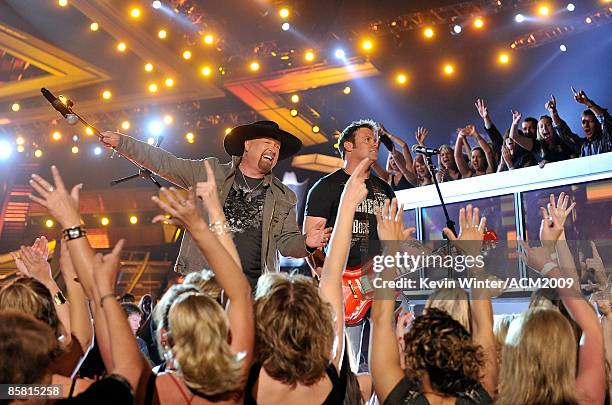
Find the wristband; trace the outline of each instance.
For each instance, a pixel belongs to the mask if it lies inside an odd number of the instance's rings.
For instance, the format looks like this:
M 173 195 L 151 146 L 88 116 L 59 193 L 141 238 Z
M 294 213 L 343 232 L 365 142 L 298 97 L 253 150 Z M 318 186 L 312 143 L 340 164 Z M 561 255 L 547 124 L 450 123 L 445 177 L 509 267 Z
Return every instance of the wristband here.
M 66 303 L 67 301 L 61 290 L 58 290 L 53 296 L 54 303 L 58 305 L 62 305 Z
M 554 262 L 549 262 L 545 264 L 540 272 L 540 273 L 542 276 L 546 276 L 551 270 L 558 267 L 558 264 Z
M 62 230 L 63 238 L 64 240 L 68 241 L 80 238 L 86 236 L 87 233 L 84 227 L 80 225 L 76 226 L 75 226 Z
M 103 304 L 106 299 L 111 297 L 115 299 L 117 299 L 116 298 L 115 294 L 111 293 L 105 295 L 100 298 L 100 307 L 104 308 L 103 307 Z
M 209 230 L 218 236 L 222 236 L 230 233 L 230 228 L 228 223 L 224 220 L 219 220 L 209 224 Z

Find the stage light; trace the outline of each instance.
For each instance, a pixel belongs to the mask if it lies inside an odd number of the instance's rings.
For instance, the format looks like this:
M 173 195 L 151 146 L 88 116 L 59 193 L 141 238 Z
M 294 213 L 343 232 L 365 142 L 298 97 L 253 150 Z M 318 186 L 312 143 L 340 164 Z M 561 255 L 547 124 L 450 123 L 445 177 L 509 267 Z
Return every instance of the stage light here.
M 107 90 L 106 90 L 102 92 L 102 98 L 105 100 L 109 100 L 112 96 L 112 95 L 111 91 Z
M 153 67 L 154 68 L 152 64 L 150 63 L 146 63 L 144 67 L 144 69 L 146 72 L 150 72 L 153 71 Z
M 127 48 L 127 47 L 126 43 L 122 42 L 121 42 L 117 44 L 117 50 L 121 52 L 125 52 Z
M 548 16 L 550 12 L 550 8 L 546 5 L 540 5 L 537 10 L 537 11 L 540 16 L 544 17 Z
M 20 104 L 16 103 L 13 103 L 11 106 L 11 110 L 14 112 L 18 112 L 20 109 Z
M 71 151 L 73 154 L 77 154 L 79 153 L 79 149 L 78 146 L 74 145 L 76 146 L 72 146 Z
M 189 60 L 192 56 L 192 54 L 189 50 L 185 50 L 182 54 L 182 56 L 185 60 Z
M 42 157 L 43 153 L 42 150 L 38 149 L 37 149 L 34 154 L 35 157 L 38 158 Z
M 568 3 L 568 6 L 567 4 L 566 8 L 569 12 L 573 12 L 575 9 L 575 5 L 572 3 Z
M 25 140 L 22 136 L 18 136 L 15 141 L 16 144 L 19 145 L 24 145 L 25 141 Z
M 351 87 L 349 86 L 345 86 L 343 90 L 343 92 L 346 96 L 347 95 L 351 93 Z
M 286 22 L 281 25 L 281 29 L 284 31 L 288 31 L 290 28 L 290 24 L 287 22 Z
M 107 217 L 102 217 L 100 221 L 101 225 L 104 226 L 108 226 L 110 222 L 109 218 Z
M 561 44 L 559 47 L 560 51 L 562 52 L 566 52 L 567 50 L 567 48 L 565 44 Z
M 47 219 L 45 222 L 45 226 L 48 228 L 52 228 L 54 225 L 54 221 L 51 219 Z
M 187 133 L 186 133 L 185 137 L 187 141 L 187 142 L 191 144 L 195 142 L 195 136 L 193 132 L 189 132 Z
M 26 150 L 25 149 L 24 145 L 18 145 L 17 148 L 17 152 L 22 153 Z
M 4 140 L 3 140 L 1 141 L 0 142 L 0 160 L 4 160 L 9 158 L 11 156 L 13 147 L 10 143 Z
M 95 22 L 92 22 L 90 25 L 90 30 L 95 32 L 96 31 L 99 29 L 99 24 Z
M 298 103 L 300 99 L 299 95 L 295 94 L 293 94 L 290 99 L 294 103 Z
M 587 17 L 585 20 L 586 24 L 590 24 L 592 23 L 592 19 L 591 17 Z
M 366 39 L 362 41 L 361 46 L 363 50 L 368 51 L 372 50 L 373 46 L 373 44 L 372 40 L 368 39 Z
M 401 85 L 402 85 L 406 84 L 408 79 L 406 75 L 402 73 L 401 73 L 396 76 L 396 82 Z
M 208 66 L 203 66 L 200 70 L 201 74 L 206 77 L 210 76 L 212 72 L 212 69 Z
M 150 134 L 151 135 L 155 137 L 160 136 L 163 131 L 163 126 L 162 122 L 158 120 L 155 120 L 150 122 L 148 126 L 148 130 Z
M 150 136 L 147 140 L 147 143 L 150 145 L 154 145 L 155 143 L 155 138 L 151 137 Z
M 305 60 L 309 62 L 314 60 L 315 58 L 315 53 L 313 51 L 309 50 L 310 51 L 306 51 L 304 55 Z
M 58 131 L 54 131 L 56 132 L 53 132 L 52 137 L 53 140 L 58 141 L 62 138 L 62 134 Z
M 251 71 L 255 72 L 259 70 L 260 68 L 260 64 L 258 62 L 254 61 L 250 63 L 249 67 Z
M 161 1 L 157 0 L 156 0 L 152 2 L 152 6 L 154 9 L 158 9 L 161 8 Z
M 128 130 L 130 127 L 130 122 L 126 120 L 121 123 L 121 128 L 124 130 Z
M 286 8 L 281 8 L 279 11 L 279 16 L 283 19 L 285 19 L 289 17 L 290 13 L 288 9 Z
M 452 33 L 454 33 L 456 35 L 461 33 L 462 32 L 462 28 L 461 25 L 457 24 L 455 24 L 452 28 Z
M 135 19 L 140 18 L 141 14 L 141 10 L 140 9 L 135 7 L 136 8 L 132 8 L 130 12 L 130 16 Z
M 163 29 L 158 31 L 158 38 L 163 39 L 165 39 L 167 36 L 167 31 Z
M 155 83 L 150 83 L 147 88 L 150 93 L 156 93 L 158 90 L 158 85 Z
M 320 131 L 320 130 L 319 126 L 315 125 L 313 126 L 312 127 L 312 132 L 315 133 L 319 133 Z
M 173 87 L 174 85 L 175 84 L 173 79 L 171 78 L 166 78 L 164 82 L 164 85 L 169 88 Z
M 525 21 L 525 17 L 524 15 L 519 13 L 520 14 L 516 14 L 514 19 L 517 23 L 521 23 Z
M 130 216 L 129 220 L 130 224 L 134 225 L 138 223 L 138 217 L 134 215 Z
M 339 48 L 335 50 L 334 54 L 337 59 L 343 59 L 347 56 L 346 55 L 344 50 Z
M 203 41 L 205 44 L 209 45 L 213 44 L 214 40 L 214 36 L 212 34 L 208 34 L 204 36 Z
M 72 138 L 73 142 L 78 142 L 79 138 L 77 135 L 73 135 Z
M 97 145 L 94 149 L 94 154 L 96 155 L 100 155 L 102 152 L 102 148 L 98 146 Z
M 478 29 L 482 29 L 484 26 L 484 21 L 483 19 L 479 17 L 480 18 L 476 18 L 473 23 L 474 28 Z
M 290 110 L 290 114 L 292 117 L 296 117 L 298 114 L 298 110 L 296 109 L 292 109 Z
M 451 64 L 445 64 L 443 68 L 443 73 L 448 76 L 452 75 L 454 73 L 455 69 L 453 65 Z
M 504 53 L 501 53 L 498 58 L 499 63 L 503 64 L 507 64 L 508 63 L 510 59 L 508 54 Z
M 225 134 L 228 135 L 232 130 L 232 128 L 229 128 L 229 127 L 225 129 Z
M 66 0 L 58 0 L 58 5 L 62 7 L 66 7 L 68 5 L 68 1 Z
M 90 127 L 86 127 L 85 130 L 86 134 L 89 135 L 93 135 L 94 133 L 93 129 Z
M 163 117 L 163 122 L 167 125 L 169 125 L 173 123 L 173 117 L 170 115 L 168 114 Z

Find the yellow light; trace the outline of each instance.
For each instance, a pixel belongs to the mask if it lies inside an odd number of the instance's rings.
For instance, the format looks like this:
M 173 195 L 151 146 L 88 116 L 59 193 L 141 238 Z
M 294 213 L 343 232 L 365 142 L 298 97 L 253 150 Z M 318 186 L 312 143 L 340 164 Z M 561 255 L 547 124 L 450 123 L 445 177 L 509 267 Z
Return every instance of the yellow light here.
M 54 221 L 51 219 L 47 219 L 45 222 L 45 226 L 48 228 L 52 228 L 54 225 Z
M 349 86 L 345 86 L 343 90 L 343 92 L 346 96 L 347 95 L 351 93 L 351 87 Z
M 546 5 L 540 5 L 538 8 L 538 13 L 539 15 L 544 17 L 549 15 L 550 11 L 550 8 Z
M 66 7 L 68 5 L 68 1 L 66 0 L 58 0 L 58 5 L 62 7 Z
M 131 217 L 130 215 L 129 222 L 133 225 L 134 225 L 138 223 L 138 217 L 133 215 Z
M 22 153 L 26 150 L 25 149 L 24 145 L 18 145 L 17 148 L 17 152 Z
M 173 118 L 170 114 L 164 116 L 163 121 L 166 125 L 169 125 L 173 123 Z
M 294 93 L 291 97 L 291 101 L 294 103 L 298 103 L 300 99 L 299 95 L 295 94 Z
M 373 44 L 372 40 L 368 39 L 364 39 L 366 40 L 363 40 L 362 45 L 361 43 L 362 49 L 363 49 L 367 51 L 371 50 L 373 48 Z
M 93 31 L 97 31 L 99 28 L 99 24 L 95 22 L 92 22 L 90 25 L 90 30 Z
M 144 67 L 144 69 L 146 72 L 150 72 L 153 71 L 154 68 L 152 64 L 150 63 L 146 63 Z
M 74 145 L 76 146 L 72 146 L 71 151 L 73 154 L 77 154 L 79 153 L 79 149 L 78 146 Z
M 11 110 L 14 112 L 18 112 L 20 109 L 20 104 L 16 103 L 13 103 L 11 106 Z
M 318 133 L 320 132 L 320 128 L 316 125 L 315 124 L 312 128 L 312 132 L 314 133 Z
M 15 141 L 17 145 L 24 145 L 25 141 L 25 140 L 22 136 L 18 136 Z
M 304 56 L 305 60 L 308 61 L 313 61 L 315 59 L 315 55 L 313 51 L 307 51 Z
M 402 85 L 407 83 L 408 78 L 406 74 L 401 73 L 396 76 L 396 81 L 397 83 Z
M 225 129 L 225 134 L 228 135 L 232 130 L 232 128 L 229 128 L 229 127 Z
M 52 135 L 52 139 L 56 141 L 59 141 L 62 137 L 61 133 L 58 131 L 54 131 Z
M 107 90 L 104 90 L 102 94 L 102 98 L 106 100 L 110 99 L 112 96 L 112 95 L 111 91 Z
M 130 122 L 126 120 L 121 123 L 121 128 L 124 130 L 128 130 L 130 127 Z
M 163 29 L 158 31 L 158 38 L 163 39 L 165 39 L 167 36 L 167 31 Z
M 140 17 L 141 15 L 141 10 L 138 8 L 132 8 L 130 12 L 130 15 L 131 17 L 136 19 Z
M 164 85 L 169 88 L 174 86 L 174 80 L 171 78 L 166 78 L 165 82 L 164 80 Z
M 40 158 L 43 154 L 42 150 L 38 149 L 37 149 L 34 154 L 36 158 Z
M 188 143 L 194 143 L 195 141 L 195 136 L 193 132 L 190 132 L 186 133 L 185 137 Z
M 484 27 L 484 20 L 481 18 L 476 18 L 473 23 L 473 25 L 476 29 L 480 29 Z
M 106 226 L 109 225 L 110 221 L 108 217 L 102 217 L 100 221 L 100 222 L 102 226 Z
M 121 42 L 117 44 L 117 50 L 121 52 L 122 52 L 126 51 L 127 47 L 126 43 L 122 42 Z
M 156 83 L 152 83 L 148 85 L 148 91 L 151 93 L 156 93 L 158 91 L 158 87 Z
M 214 40 L 214 36 L 212 34 L 208 34 L 204 36 L 203 42 L 208 45 L 209 45 L 213 44 Z
M 503 53 L 499 55 L 498 59 L 501 64 L 507 64 L 509 61 L 509 55 L 505 53 Z
M 279 11 L 279 16 L 283 19 L 285 19 L 289 17 L 290 13 L 288 9 L 286 8 L 281 8 Z
M 86 134 L 89 135 L 93 135 L 94 132 L 92 128 L 90 127 L 86 127 L 85 130 Z
M 212 71 L 212 69 L 208 66 L 203 66 L 200 71 L 203 76 L 207 77 L 211 75 Z
M 435 34 L 434 30 L 430 27 L 428 27 L 423 30 L 423 34 L 425 38 L 429 39 L 433 38 L 434 34 Z
M 298 114 L 298 110 L 296 109 L 292 109 L 290 110 L 290 114 L 292 117 L 296 117 Z
M 192 54 L 189 50 L 185 50 L 182 54 L 182 56 L 185 60 L 189 60 L 192 56 Z
M 260 68 L 260 64 L 258 62 L 254 61 L 250 63 L 249 67 L 251 71 L 255 72 L 259 70 Z
M 447 64 L 443 66 L 443 71 L 445 75 L 451 75 L 454 73 L 455 69 L 453 65 L 451 64 Z

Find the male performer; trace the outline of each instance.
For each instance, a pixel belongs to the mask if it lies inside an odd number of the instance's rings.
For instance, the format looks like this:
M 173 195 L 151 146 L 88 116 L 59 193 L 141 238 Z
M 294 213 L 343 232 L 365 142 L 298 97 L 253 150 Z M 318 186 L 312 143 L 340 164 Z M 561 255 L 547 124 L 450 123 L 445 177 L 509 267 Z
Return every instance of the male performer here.
M 313 226 L 303 236 L 298 229 L 295 207 L 297 198 L 294 193 L 271 173 L 278 160 L 285 159 L 297 153 L 303 143 L 295 136 L 280 129 L 277 123 L 270 121 L 259 121 L 251 124 L 235 127 L 224 139 L 225 150 L 233 157 L 231 162 L 222 164 L 216 157 L 206 158 L 214 172 L 221 202 L 241 260 L 243 269 L 253 288 L 262 272 L 279 271 L 278 253 L 296 258 L 305 257 L 315 249 L 324 245 L 330 237 L 331 230 Z M 178 158 L 166 151 L 117 132 L 102 132 L 102 142 L 109 147 L 115 148 L 120 154 L 157 174 L 180 187 L 187 188 L 207 179 L 203 160 L 190 160 Z M 183 274 L 201 270 L 208 265 L 190 235 L 186 233 L 181 244 L 180 252 L 174 270 Z
M 335 222 L 342 192 L 345 184 L 356 167 L 363 159 L 368 158 L 374 163 L 378 157 L 379 141 L 377 132 L 378 128 L 377 124 L 370 120 L 361 120 L 352 123 L 344 129 L 338 141 L 340 153 L 344 162 L 344 167 L 320 179 L 309 191 L 306 204 L 303 231 L 307 233 L 333 225 Z M 377 176 L 371 174 L 365 183 L 368 190 L 368 197 L 356 208 L 351 246 L 347 266 L 359 266 L 372 256 L 380 252 L 368 252 L 369 242 L 378 240 L 377 223 L 375 215 L 376 209 L 381 209 L 386 199 L 391 199 L 395 196 L 393 191 L 389 185 Z M 363 323 L 346 329 L 355 355 L 365 361 L 365 356 L 360 356 L 362 339 Z M 364 353 L 368 349 L 363 347 Z

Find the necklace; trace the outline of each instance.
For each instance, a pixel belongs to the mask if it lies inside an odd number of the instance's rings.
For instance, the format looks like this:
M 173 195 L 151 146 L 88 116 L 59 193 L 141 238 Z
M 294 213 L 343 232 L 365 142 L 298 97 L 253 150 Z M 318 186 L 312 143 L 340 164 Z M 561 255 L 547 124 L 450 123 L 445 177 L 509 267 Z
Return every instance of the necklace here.
M 250 188 L 246 179 L 241 170 L 240 173 L 243 179 L 245 188 L 246 188 L 246 194 L 247 192 L 246 198 L 248 202 L 251 202 L 252 198 L 252 197 L 251 193 L 260 187 L 265 179 L 265 176 L 254 188 Z

